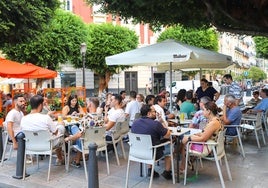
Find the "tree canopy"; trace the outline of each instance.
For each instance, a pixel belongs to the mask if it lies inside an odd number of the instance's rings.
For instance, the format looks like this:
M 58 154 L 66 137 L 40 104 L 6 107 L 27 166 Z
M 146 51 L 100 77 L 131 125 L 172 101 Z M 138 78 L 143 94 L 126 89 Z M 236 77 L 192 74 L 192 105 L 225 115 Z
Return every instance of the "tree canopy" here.
M 87 43 L 86 62 L 86 68 L 92 69 L 94 73 L 98 75 L 100 79 L 99 90 L 101 92 L 108 87 L 108 81 L 110 80 L 110 76 L 118 72 L 119 70 L 123 70 L 127 68 L 127 66 L 107 66 L 105 61 L 105 57 L 126 51 L 131 50 L 136 48 L 138 44 L 138 37 L 135 32 L 123 27 L 119 26 L 115 26 L 111 24 L 88 24 L 88 38 L 86 42 Z M 77 63 L 76 66 L 80 66 Z
M 59 1 L 57 0 L 0 0 L 0 37 L 1 35 L 0 42 L 0 48 L 7 43 L 10 44 L 16 44 L 21 42 L 26 41 L 30 38 L 32 38 L 37 35 L 50 20 L 54 16 L 54 12 L 59 6 Z
M 29 39 L 25 42 L 14 45 L 10 44 L 3 49 L 4 53 L 6 53 L 9 58 L 21 62 L 28 62 L 55 70 L 58 68 L 59 63 L 71 62 L 75 62 L 82 66 L 81 60 L 80 49 L 80 44 L 86 40 L 87 32 L 86 26 L 81 18 L 69 12 L 59 9 L 55 13 L 55 15 L 51 21 L 42 32 L 39 32 L 35 38 Z
M 252 79 L 254 83 L 255 82 L 258 82 L 264 80 L 268 79 L 267 78 L 267 74 L 260 68 L 255 66 L 252 66 L 248 71 L 248 76 L 246 76 L 243 74 L 238 75 L 234 75 L 234 79 L 237 80 L 241 80 L 239 81 L 246 79 Z
M 204 28 L 194 29 L 196 28 L 185 28 L 179 25 L 176 26 L 167 28 L 166 30 L 162 32 L 158 38 L 158 42 L 168 39 L 174 39 L 185 43 L 191 45 L 210 50 L 215 51 L 219 50 L 218 49 L 218 39 L 217 34 L 215 30 L 211 28 L 208 29 Z
M 263 37 L 257 36 L 259 37 L 254 37 L 254 41 L 256 45 L 256 47 L 257 57 L 261 58 L 265 58 L 268 59 L 268 39 L 267 37 Z
M 228 0 L 183 0 L 126 0 L 85 0 L 92 4 L 98 4 L 102 5 L 102 11 L 105 13 L 109 13 L 121 16 L 124 19 L 134 18 L 135 21 L 140 22 L 148 23 L 152 26 L 158 28 L 163 25 L 168 26 L 176 24 L 181 24 L 187 27 L 199 28 L 200 27 L 205 26 L 209 27 L 214 26 L 220 31 L 230 32 L 239 34 L 268 36 L 268 5 L 267 1 L 249 0 L 234 0 L 236 1 Z

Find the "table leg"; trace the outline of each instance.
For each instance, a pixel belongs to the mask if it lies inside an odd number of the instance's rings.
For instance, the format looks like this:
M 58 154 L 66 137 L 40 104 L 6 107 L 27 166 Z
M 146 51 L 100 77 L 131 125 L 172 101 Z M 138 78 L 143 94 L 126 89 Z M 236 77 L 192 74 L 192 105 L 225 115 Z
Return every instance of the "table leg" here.
M 179 178 L 180 173 L 180 169 L 179 171 L 180 167 L 179 168 L 180 159 L 180 137 L 177 137 L 177 149 L 176 153 L 177 157 L 177 183 L 181 182 L 180 181 L 180 178 L 179 180 L 180 177 Z

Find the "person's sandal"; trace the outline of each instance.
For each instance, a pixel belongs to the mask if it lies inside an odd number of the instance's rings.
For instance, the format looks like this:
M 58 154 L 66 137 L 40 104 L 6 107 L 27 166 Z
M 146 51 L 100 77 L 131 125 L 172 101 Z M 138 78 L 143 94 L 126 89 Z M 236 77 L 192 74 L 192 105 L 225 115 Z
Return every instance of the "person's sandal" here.
M 82 167 L 81 166 L 81 164 L 80 163 L 76 163 L 76 161 L 72 161 L 71 166 L 78 168 Z
M 55 166 L 58 166 L 65 165 L 65 163 L 64 159 L 61 160 L 57 159 L 56 158 Z

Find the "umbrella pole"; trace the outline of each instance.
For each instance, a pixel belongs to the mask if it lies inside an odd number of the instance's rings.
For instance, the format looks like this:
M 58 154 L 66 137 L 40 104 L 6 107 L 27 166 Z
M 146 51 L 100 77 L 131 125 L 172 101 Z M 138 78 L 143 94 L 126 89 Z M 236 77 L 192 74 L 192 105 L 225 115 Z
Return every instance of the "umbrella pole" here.
M 170 114 L 172 111 L 172 62 L 170 62 L 170 88 L 169 86 L 170 90 L 170 103 L 169 108 Z

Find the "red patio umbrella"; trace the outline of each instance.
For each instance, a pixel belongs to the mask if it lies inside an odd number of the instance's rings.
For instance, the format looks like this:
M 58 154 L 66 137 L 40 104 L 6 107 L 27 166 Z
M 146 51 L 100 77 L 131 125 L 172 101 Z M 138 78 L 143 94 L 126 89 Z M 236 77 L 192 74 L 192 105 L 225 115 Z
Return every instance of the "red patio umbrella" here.
M 0 58 L 0 75 L 1 77 L 14 78 L 25 78 L 21 76 L 23 76 L 31 73 L 37 70 L 37 68 L 32 66 L 26 66 L 20 63 L 13 61 L 2 58 Z

